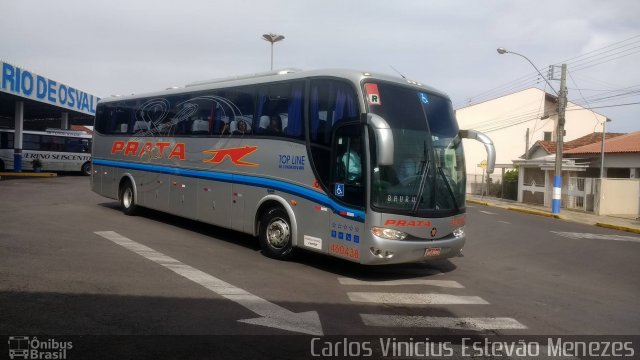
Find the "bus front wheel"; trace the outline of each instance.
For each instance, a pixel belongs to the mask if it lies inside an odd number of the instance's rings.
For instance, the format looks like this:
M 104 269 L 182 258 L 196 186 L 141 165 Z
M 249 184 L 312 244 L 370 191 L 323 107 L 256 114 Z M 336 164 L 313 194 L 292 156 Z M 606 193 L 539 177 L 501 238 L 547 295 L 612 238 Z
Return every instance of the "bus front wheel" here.
M 119 196 L 121 208 L 125 215 L 134 215 L 136 211 L 137 207 L 135 203 L 135 196 L 132 184 L 128 179 L 122 184 L 120 191 L 120 196 Z
M 291 227 L 289 218 L 285 210 L 278 207 L 270 209 L 264 213 L 260 220 L 259 239 L 263 254 L 269 257 L 281 260 L 289 259 L 293 255 Z

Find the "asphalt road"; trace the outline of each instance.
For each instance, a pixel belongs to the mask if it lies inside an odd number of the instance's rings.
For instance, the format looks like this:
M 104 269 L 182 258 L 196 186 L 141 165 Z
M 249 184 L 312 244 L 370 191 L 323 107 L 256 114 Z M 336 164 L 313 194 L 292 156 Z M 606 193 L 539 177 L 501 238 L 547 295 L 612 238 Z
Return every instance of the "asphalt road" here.
M 322 334 L 328 335 L 369 335 L 506 334 L 585 335 L 640 334 L 640 236 L 499 209 L 469 205 L 466 229 L 469 237 L 462 257 L 434 263 L 368 267 L 304 252 L 288 263 L 263 257 L 256 239 L 239 233 L 148 210 L 132 218 L 121 213 L 116 202 L 91 193 L 87 177 L 67 176 L 48 179 L 8 180 L 0 182 L 0 334 L 171 335 L 285 335 L 304 332 L 295 330 L 297 325 L 238 321 L 259 318 L 269 311 L 281 314 L 303 314 L 300 323 L 316 312 Z M 433 325 L 434 318 L 454 320 Z

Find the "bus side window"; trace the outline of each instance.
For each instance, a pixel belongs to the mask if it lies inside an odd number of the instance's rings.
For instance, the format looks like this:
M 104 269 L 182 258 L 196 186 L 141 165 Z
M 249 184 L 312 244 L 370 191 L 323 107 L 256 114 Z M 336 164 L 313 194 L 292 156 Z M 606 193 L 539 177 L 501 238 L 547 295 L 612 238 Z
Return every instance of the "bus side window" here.
M 234 89 L 227 89 L 219 90 L 216 94 L 217 98 L 210 117 L 213 122 L 213 130 L 215 134 L 223 136 L 243 136 L 251 133 L 252 125 L 254 120 L 255 102 L 255 91 L 251 88 L 236 88 Z
M 13 149 L 13 133 L 5 132 L 0 132 L 0 149 Z
M 66 138 L 65 147 L 64 151 L 67 152 L 79 153 L 83 152 L 87 152 L 86 139 L 76 138 Z
M 23 149 L 26 150 L 41 150 L 41 144 L 40 140 L 41 136 L 40 135 L 30 134 L 24 134 L 23 137 Z
M 111 133 L 118 134 L 127 134 L 132 128 L 130 127 L 131 117 L 130 110 L 125 103 L 121 103 L 116 106 L 112 108 L 111 117 Z
M 256 119 L 256 133 L 269 136 L 287 137 L 298 139 L 302 139 L 304 135 L 303 120 L 304 94 L 304 82 L 295 82 L 269 85 L 263 87 L 259 90 L 258 101 L 258 109 Z

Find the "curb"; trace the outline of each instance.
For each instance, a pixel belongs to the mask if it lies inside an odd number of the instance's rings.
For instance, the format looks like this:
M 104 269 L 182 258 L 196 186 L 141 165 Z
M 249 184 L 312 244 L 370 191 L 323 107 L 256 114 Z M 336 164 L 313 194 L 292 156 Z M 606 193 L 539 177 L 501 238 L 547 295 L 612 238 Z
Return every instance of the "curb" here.
M 32 178 L 36 177 L 41 178 L 53 177 L 57 177 L 57 173 L 46 172 L 42 172 L 38 173 L 32 172 L 19 173 L 13 172 L 0 172 L 0 179 L 1 177 L 8 178 Z
M 596 223 L 595 226 L 612 229 L 639 234 L 640 234 L 640 229 L 636 228 L 633 228 L 625 226 L 616 225 L 605 223 Z
M 534 210 L 521 208 L 513 207 L 507 207 L 508 210 L 520 212 L 530 214 L 546 217 L 558 219 L 562 219 L 564 218 L 559 215 L 551 214 L 551 213 Z
M 547 212 L 530 209 L 508 206 L 504 207 L 496 204 L 491 204 L 487 202 L 471 199 L 467 199 L 466 202 L 468 203 L 492 207 L 504 208 L 513 211 L 529 214 L 535 215 L 567 221 L 579 223 L 611 229 L 628 232 L 636 234 L 640 234 L 640 228 L 630 227 L 621 225 L 617 225 L 606 223 L 601 223 L 585 222 L 572 220 L 565 217 Z
M 480 201 L 471 199 L 467 199 L 466 202 L 468 203 L 480 205 L 487 206 L 489 206 L 489 203 L 487 202 Z

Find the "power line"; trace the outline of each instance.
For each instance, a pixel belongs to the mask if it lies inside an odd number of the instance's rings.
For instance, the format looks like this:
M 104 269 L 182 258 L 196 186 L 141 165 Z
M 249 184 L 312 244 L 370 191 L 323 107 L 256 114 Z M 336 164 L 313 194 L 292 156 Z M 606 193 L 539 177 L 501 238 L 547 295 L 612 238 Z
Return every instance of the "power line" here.
M 615 95 L 608 96 L 596 98 L 592 98 L 591 102 L 596 102 L 607 101 L 614 98 L 623 98 L 636 96 L 640 96 L 640 90 L 633 90 L 635 91 L 631 91 Z
M 574 72 L 589 68 L 616 60 L 625 57 L 636 54 L 640 52 L 640 46 L 632 48 L 628 50 L 638 49 L 635 51 L 631 52 L 615 57 L 611 58 L 607 60 L 601 61 L 596 62 L 596 60 L 601 60 L 605 59 L 611 56 L 620 54 L 624 52 L 621 52 L 617 53 L 606 56 L 599 59 L 579 65 L 575 68 L 572 68 Z
M 640 43 L 640 34 L 634 36 L 605 46 L 565 60 L 563 62 L 568 64 L 573 63 L 577 67 L 571 69 L 574 72 L 582 70 L 635 54 L 640 52 L 640 46 L 632 46 Z M 531 73 L 478 94 L 467 98 L 469 101 L 461 106 L 466 107 L 511 93 L 538 83 L 539 76 L 535 73 Z
M 601 106 L 594 107 L 591 109 L 605 108 L 618 107 L 634 105 L 640 104 L 640 102 L 633 102 L 631 103 L 617 104 Z M 567 111 L 572 111 L 579 110 L 581 109 L 567 109 Z
M 594 54 L 586 56 L 584 53 L 580 58 L 576 58 L 576 60 L 572 61 L 564 62 L 568 65 L 576 65 L 582 62 L 594 61 L 598 59 L 593 59 L 598 57 L 605 56 L 605 57 L 620 53 L 631 50 L 637 48 L 637 46 L 628 49 L 624 49 L 628 47 L 636 44 L 640 44 L 640 40 L 634 42 L 607 50 L 604 50 Z M 621 50 L 614 54 L 604 55 L 610 52 L 616 51 Z M 559 65 L 558 63 L 554 65 Z
M 580 95 L 585 102 L 586 106 L 587 104 L 587 109 L 589 109 L 593 116 L 596 121 L 596 125 L 594 125 L 594 132 L 595 130 L 595 129 L 599 123 L 599 121 L 595 113 L 593 112 L 591 107 L 588 101 L 587 101 L 582 93 L 582 92 L 578 87 L 578 91 Z M 573 77 L 571 73 L 572 72 L 567 71 L 568 74 L 571 80 L 574 84 L 577 88 L 578 86 Z
M 596 83 L 596 84 L 604 86 L 608 88 L 608 90 L 613 90 L 620 85 L 615 84 L 599 79 L 597 79 L 591 76 L 589 76 L 583 73 L 579 74 L 574 73 L 575 78 L 585 80 L 589 82 Z
M 514 92 L 511 90 L 518 89 L 522 89 L 528 87 L 532 87 L 540 82 L 538 73 L 532 74 L 525 76 L 488 90 L 467 99 L 475 101 L 469 101 L 469 103 L 474 104 L 482 102 L 486 100 L 501 97 L 497 95 Z M 467 106 L 466 104 L 463 106 Z
M 571 58 L 566 59 L 555 64 L 558 65 L 562 63 L 566 63 L 568 64 L 574 60 L 584 57 L 595 52 L 601 51 L 608 48 L 628 41 L 636 38 L 640 38 L 640 34 L 638 34 L 626 39 L 616 42 L 610 44 L 600 48 L 596 49 L 590 51 L 576 56 Z

